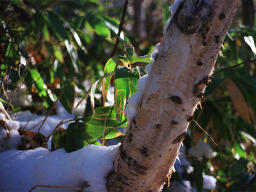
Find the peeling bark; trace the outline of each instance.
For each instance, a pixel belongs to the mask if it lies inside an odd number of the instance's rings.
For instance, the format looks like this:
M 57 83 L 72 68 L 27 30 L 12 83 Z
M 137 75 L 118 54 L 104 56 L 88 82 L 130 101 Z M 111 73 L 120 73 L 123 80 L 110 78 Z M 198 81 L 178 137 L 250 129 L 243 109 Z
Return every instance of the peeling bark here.
M 159 53 L 153 64 L 152 70 L 149 74 L 146 86 L 143 92 L 141 105 L 139 107 L 137 115 L 130 123 L 116 159 L 114 163 L 115 167 L 114 172 L 109 175 L 107 184 L 109 192 L 151 192 L 159 191 L 165 180 L 166 175 L 170 174 L 178 153 L 181 144 L 186 134 L 187 129 L 197 105 L 202 97 L 206 87 L 208 85 L 220 47 L 223 42 L 228 29 L 239 5 L 240 0 L 185 0 L 180 6 L 172 21 L 167 26 L 161 43 L 159 47 Z

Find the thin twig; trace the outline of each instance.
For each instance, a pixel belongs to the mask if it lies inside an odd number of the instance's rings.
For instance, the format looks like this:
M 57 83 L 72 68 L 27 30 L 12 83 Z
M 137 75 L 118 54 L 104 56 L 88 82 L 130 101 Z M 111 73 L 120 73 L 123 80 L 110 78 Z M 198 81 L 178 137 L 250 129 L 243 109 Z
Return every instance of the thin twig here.
M 241 63 L 237 64 L 236 65 L 224 68 L 212 74 L 214 75 L 211 76 L 214 76 L 224 71 L 230 70 L 238 67 L 247 63 L 250 64 L 248 63 L 252 63 L 256 61 L 256 57 L 255 59 L 253 59 L 249 61 L 245 61 Z
M 61 189 L 68 189 L 73 190 L 80 191 L 84 190 L 80 187 L 72 186 L 68 186 L 54 185 L 44 185 L 36 184 L 36 185 L 32 187 L 29 191 L 30 192 L 31 192 L 35 189 L 39 187 L 46 188 Z
M 29 124 L 33 118 L 39 110 L 39 108 L 37 107 L 33 114 L 31 116 L 28 120 L 25 125 L 22 129 L 25 130 L 26 128 Z
M 96 81 L 95 82 L 91 84 L 89 90 L 87 92 L 80 100 L 76 105 L 73 110 L 73 113 L 80 105 L 87 97 L 90 93 L 91 91 L 92 86 Z M 103 76 L 99 79 L 99 81 L 97 85 L 97 88 L 100 87 L 101 83 L 101 81 L 105 78 L 113 75 L 115 73 L 113 72 L 108 74 L 107 74 Z
M 103 136 L 102 145 L 105 146 L 106 142 L 105 136 L 106 134 L 106 118 L 105 116 L 104 127 Z
M 49 139 L 55 132 L 60 126 L 66 123 L 73 121 L 76 121 L 73 119 L 69 119 L 67 120 L 63 121 L 65 120 L 60 121 L 52 131 L 46 138 L 46 142 L 48 142 Z
M 217 147 L 221 148 L 214 140 L 209 134 L 206 130 L 203 129 L 195 119 L 191 120 L 206 134 L 210 139 Z
M 125 0 L 124 6 L 122 12 L 121 20 L 119 26 L 118 32 L 115 43 L 111 56 L 112 57 L 115 55 L 118 47 L 120 35 L 122 31 L 124 22 L 125 16 L 127 12 L 128 2 L 130 0 Z

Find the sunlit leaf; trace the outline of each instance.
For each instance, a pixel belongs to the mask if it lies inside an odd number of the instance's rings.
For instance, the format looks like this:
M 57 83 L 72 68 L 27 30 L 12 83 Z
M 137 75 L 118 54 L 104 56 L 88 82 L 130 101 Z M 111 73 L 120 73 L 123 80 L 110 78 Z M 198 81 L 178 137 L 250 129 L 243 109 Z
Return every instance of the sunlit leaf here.
M 78 71 L 78 66 L 79 58 L 75 49 L 71 43 L 67 40 L 65 40 L 66 49 L 67 49 L 69 55 L 72 62 L 73 68 L 74 69 L 77 74 L 79 70 Z
M 116 113 L 114 108 L 112 107 L 98 107 L 100 108 L 96 108 L 95 111 L 94 115 L 86 122 L 86 133 L 95 139 L 100 138 L 103 136 L 104 128 L 105 126 L 106 132 L 105 139 L 109 139 L 118 137 L 123 135 L 123 133 L 116 128 L 120 127 L 124 127 L 126 124 L 123 122 L 117 121 L 116 118 Z
M 102 19 L 102 18 L 97 15 L 88 13 L 86 16 L 86 21 L 92 26 L 93 30 L 95 30 L 96 33 L 101 36 L 106 37 L 110 36 L 110 32 L 108 27 L 106 25 Z
M 30 69 L 29 72 L 32 79 L 34 83 L 36 90 L 37 90 L 40 97 L 46 97 L 47 95 L 47 86 L 45 85 L 43 80 L 39 72 L 35 69 Z
M 102 85 L 102 91 L 103 107 L 105 104 L 108 92 L 109 86 L 110 88 L 110 83 L 112 76 L 113 75 L 109 76 L 108 76 L 104 78 Z M 104 75 L 107 75 L 113 72 L 116 67 L 117 63 L 117 59 L 115 58 L 110 58 L 105 65 L 104 70 Z
M 117 119 L 119 120 L 123 119 L 125 107 L 129 97 L 133 95 L 137 90 L 137 82 L 139 78 L 139 73 L 136 68 L 131 70 L 129 68 L 118 66 L 115 72 L 115 104 L 117 115 Z

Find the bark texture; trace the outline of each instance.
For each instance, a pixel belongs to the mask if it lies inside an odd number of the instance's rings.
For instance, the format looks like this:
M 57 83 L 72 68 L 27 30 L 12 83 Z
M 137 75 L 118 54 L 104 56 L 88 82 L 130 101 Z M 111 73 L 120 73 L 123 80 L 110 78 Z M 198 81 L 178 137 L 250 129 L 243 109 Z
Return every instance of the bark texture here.
M 139 106 L 137 115 L 129 124 L 128 130 L 123 140 L 118 154 L 115 161 L 115 171 L 109 175 L 107 184 L 109 192 L 154 192 L 159 191 L 167 175 L 170 174 L 179 150 L 181 144 L 186 134 L 187 129 L 195 109 L 198 103 L 203 96 L 205 88 L 209 82 L 219 50 L 241 0 L 184 0 L 173 19 L 166 27 L 162 41 L 159 47 L 159 54 L 156 56 L 143 93 L 142 100 Z

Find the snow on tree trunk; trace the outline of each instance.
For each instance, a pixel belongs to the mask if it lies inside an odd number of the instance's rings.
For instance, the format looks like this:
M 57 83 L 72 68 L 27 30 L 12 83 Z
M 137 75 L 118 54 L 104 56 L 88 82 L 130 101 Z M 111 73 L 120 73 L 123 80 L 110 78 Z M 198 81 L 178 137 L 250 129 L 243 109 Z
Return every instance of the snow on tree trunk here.
M 217 56 L 233 17 L 239 5 L 240 0 L 177 0 L 176 5 L 177 11 L 173 18 L 166 26 L 162 41 L 158 48 L 158 52 L 155 56 L 151 71 L 149 71 L 145 87 L 142 93 L 141 100 L 138 104 L 137 115 L 130 120 L 127 131 L 115 161 L 115 171 L 109 175 L 107 184 L 109 192 L 152 192 L 159 191 L 164 183 L 167 174 L 170 174 L 178 153 L 181 144 L 186 134 L 187 129 L 197 105 L 202 97 L 205 89 L 210 80 L 211 75 L 213 71 Z

